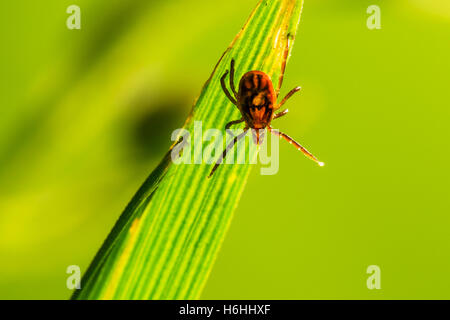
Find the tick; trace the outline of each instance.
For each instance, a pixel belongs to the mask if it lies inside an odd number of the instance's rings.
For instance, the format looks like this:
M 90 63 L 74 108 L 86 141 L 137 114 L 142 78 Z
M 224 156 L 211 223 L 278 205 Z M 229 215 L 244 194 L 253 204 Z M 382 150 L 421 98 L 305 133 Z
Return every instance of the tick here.
M 260 136 L 260 130 L 265 128 L 274 135 L 284 139 L 288 142 L 293 145 L 305 155 L 322 167 L 324 164 L 297 142 L 286 134 L 271 127 L 271 121 L 281 117 L 288 113 L 288 108 L 276 113 L 294 93 L 298 92 L 302 88 L 298 87 L 293 89 L 283 98 L 279 104 L 277 102 L 279 89 L 281 85 L 283 77 L 281 75 L 277 92 L 275 93 L 272 82 L 269 76 L 261 71 L 250 71 L 244 74 L 240 81 L 238 90 L 236 93 L 234 82 L 235 62 L 233 58 L 231 61 L 230 72 L 226 70 L 220 80 L 223 91 L 228 98 L 239 110 L 241 114 L 241 118 L 230 122 L 226 124 L 225 129 L 227 130 L 233 125 L 245 122 L 245 127 L 242 133 L 236 136 L 228 145 L 223 152 L 221 156 L 217 161 L 208 177 L 211 177 L 225 158 L 228 151 L 232 149 L 235 144 L 246 135 L 248 129 L 252 129 L 253 136 L 256 144 L 259 145 L 262 143 L 262 136 Z M 225 81 L 228 72 L 230 73 L 229 82 L 232 94 L 228 91 Z

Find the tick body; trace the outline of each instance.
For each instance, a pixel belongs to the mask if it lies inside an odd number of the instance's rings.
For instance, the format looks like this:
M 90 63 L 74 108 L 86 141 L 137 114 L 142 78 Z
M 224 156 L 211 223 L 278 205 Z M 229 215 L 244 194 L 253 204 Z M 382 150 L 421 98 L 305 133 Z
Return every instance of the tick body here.
M 268 75 L 260 71 L 250 71 L 242 76 L 239 86 L 239 90 L 237 96 L 237 106 L 241 112 L 243 119 L 249 128 L 258 129 L 265 129 L 271 122 L 276 102 L 276 96 L 274 91 L 272 82 L 268 76 Z
M 287 135 L 271 128 L 271 121 L 287 114 L 287 109 L 276 113 L 292 95 L 300 90 L 300 87 L 293 88 L 277 105 L 278 92 L 283 79 L 282 76 L 276 93 L 274 89 L 272 81 L 268 75 L 261 71 L 250 71 L 244 74 L 241 78 L 237 93 L 234 84 L 234 60 L 231 60 L 229 83 L 230 84 L 231 94 L 227 89 L 225 81 L 228 71 L 225 72 L 221 78 L 221 85 L 224 92 L 230 101 L 237 106 L 241 114 L 241 119 L 235 120 L 228 123 L 225 128 L 227 131 L 232 125 L 245 122 L 244 132 L 234 138 L 232 142 L 226 147 L 221 156 L 217 161 L 208 177 L 211 177 L 226 156 L 227 152 L 241 139 L 246 135 L 248 129 L 252 129 L 254 140 L 257 145 L 261 144 L 260 130 L 267 128 L 269 132 L 279 137 L 284 139 L 301 151 L 308 157 L 321 166 L 325 164 L 319 161 L 313 155 L 297 142 Z

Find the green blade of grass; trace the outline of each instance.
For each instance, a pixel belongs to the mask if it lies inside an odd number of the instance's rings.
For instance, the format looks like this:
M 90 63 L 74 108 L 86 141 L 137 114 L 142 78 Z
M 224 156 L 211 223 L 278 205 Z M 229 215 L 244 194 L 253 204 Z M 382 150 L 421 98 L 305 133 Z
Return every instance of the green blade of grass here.
M 245 185 L 250 168 L 249 164 L 221 165 L 212 178 L 206 179 L 213 165 L 205 164 L 171 164 L 170 150 L 160 164 L 149 177 L 126 208 L 94 259 L 82 280 L 81 289 L 74 292 L 73 299 L 196 299 L 200 295 L 231 220 L 233 212 Z M 276 88 L 284 71 L 285 64 L 293 43 L 300 17 L 303 1 L 293 0 L 270 0 L 259 2 L 246 23 L 222 56 L 203 88 L 184 127 L 194 136 L 194 121 L 202 121 L 203 131 L 212 128 L 223 128 L 228 121 L 240 118 L 238 109 L 228 101 L 221 88 L 220 77 L 228 69 L 232 57 L 236 60 L 235 82 L 248 70 L 260 70 L 266 72 L 272 79 Z M 202 148 L 193 148 L 197 156 L 201 155 Z M 240 150 L 237 156 L 242 157 L 246 150 Z M 255 158 L 254 152 L 249 157 Z M 202 143 L 195 139 L 195 143 Z

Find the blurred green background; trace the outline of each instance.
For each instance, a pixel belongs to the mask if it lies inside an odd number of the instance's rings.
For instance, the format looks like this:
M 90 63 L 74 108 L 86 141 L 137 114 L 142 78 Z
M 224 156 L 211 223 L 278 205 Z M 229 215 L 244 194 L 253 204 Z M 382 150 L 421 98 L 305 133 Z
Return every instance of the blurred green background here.
M 260 176 L 258 167 L 254 168 L 202 298 L 209 299 L 315 299 L 450 298 L 450 256 L 449 144 L 450 6 L 447 0 L 399 0 L 395 1 L 305 0 L 299 32 L 286 73 L 282 94 L 299 84 L 303 91 L 288 102 L 290 113 L 276 125 L 305 145 L 327 165 L 320 169 L 288 144 L 280 142 L 280 171 L 274 176 Z M 76 264 L 84 271 L 128 201 L 168 149 L 172 130 L 181 127 L 212 68 L 256 5 L 256 0 L 65 1 L 61 0 L 33 1 L 3 1 L 0 5 L 1 58 L 0 169 L 0 298 L 65 299 L 72 294 L 66 287 L 66 266 Z M 366 289 L 366 267 L 377 264 L 381 269 L 381 290 Z M 81 30 L 66 29 L 67 7 L 73 3 L 81 7 Z M 380 6 L 382 30 L 368 30 L 366 8 L 373 3 Z

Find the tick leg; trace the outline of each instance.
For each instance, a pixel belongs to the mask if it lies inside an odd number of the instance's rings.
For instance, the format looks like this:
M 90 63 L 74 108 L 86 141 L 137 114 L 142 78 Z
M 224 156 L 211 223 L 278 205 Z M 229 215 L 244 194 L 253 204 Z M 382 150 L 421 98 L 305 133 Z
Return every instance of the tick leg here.
M 235 98 L 233 98 L 226 87 L 225 83 L 225 79 L 228 73 L 228 70 L 226 70 L 226 71 L 223 75 L 220 80 L 222 88 L 224 92 L 228 98 L 233 104 L 237 105 Z
M 301 90 L 301 87 L 297 87 L 293 89 L 283 98 L 283 99 L 277 107 L 278 108 L 276 109 L 281 108 L 286 101 L 295 93 Z
M 243 132 L 234 138 L 232 142 L 231 141 L 223 152 L 221 156 L 217 161 L 208 177 L 209 178 L 213 175 L 216 170 L 226 156 L 229 151 L 238 141 L 246 135 L 248 128 L 246 127 Z
M 286 109 L 282 111 L 277 113 L 277 115 L 276 113 L 272 119 L 273 120 L 281 117 L 287 114 L 289 110 L 287 109 Z
M 244 121 L 244 119 L 238 119 L 240 120 L 235 120 L 230 122 L 226 124 L 225 129 L 226 130 L 228 130 L 232 125 L 240 123 Z
M 230 83 L 230 87 L 235 97 L 237 97 L 237 93 L 235 89 L 234 80 L 235 66 L 234 68 L 235 63 L 234 59 L 231 60 L 230 73 L 230 77 L 229 79 Z
M 297 142 L 293 139 L 284 133 L 281 132 L 270 127 L 268 127 L 268 130 L 274 135 L 284 139 L 291 144 L 292 144 L 305 155 L 312 160 L 316 162 L 319 166 L 323 166 L 324 164 L 325 163 L 321 162 L 313 155 Z

